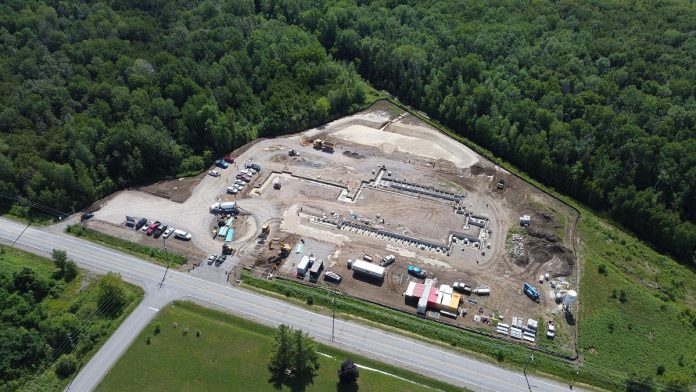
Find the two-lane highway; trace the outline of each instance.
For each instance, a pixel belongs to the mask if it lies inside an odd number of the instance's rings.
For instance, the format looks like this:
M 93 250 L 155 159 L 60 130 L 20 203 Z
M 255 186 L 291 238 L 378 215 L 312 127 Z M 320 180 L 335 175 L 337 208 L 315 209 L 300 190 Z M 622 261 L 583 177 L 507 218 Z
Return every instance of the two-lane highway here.
M 159 287 L 165 272 L 165 268 L 65 234 L 56 234 L 30 226 L 14 246 L 45 256 L 49 255 L 54 248 L 67 250 L 69 256 L 84 268 L 101 273 L 112 271 L 120 274 L 126 280 L 144 288 L 147 293 L 143 302 L 81 371 L 71 385 L 71 391 L 88 391 L 94 389 L 132 341 L 149 322 L 161 307 L 173 300 L 188 299 L 272 326 L 283 323 L 302 329 L 322 342 L 349 351 L 358 353 L 441 380 L 477 391 L 519 392 L 529 390 L 527 381 L 521 372 L 512 371 L 438 347 L 382 330 L 343 320 L 336 319 L 334 340 L 331 342 L 332 318 L 287 303 L 280 300 L 230 286 L 213 283 L 178 271 L 169 271 L 163 285 Z M 5 219 L 0 219 L 0 242 L 12 243 L 25 226 Z M 554 392 L 569 390 L 568 385 L 537 377 L 529 377 L 531 390 Z

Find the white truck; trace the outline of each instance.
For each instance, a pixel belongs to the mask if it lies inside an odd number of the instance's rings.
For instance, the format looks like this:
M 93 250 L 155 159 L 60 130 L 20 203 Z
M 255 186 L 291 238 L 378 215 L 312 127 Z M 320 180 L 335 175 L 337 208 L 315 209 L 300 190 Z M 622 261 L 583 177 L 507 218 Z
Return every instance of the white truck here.
M 193 236 L 189 233 L 185 231 L 178 229 L 177 229 L 173 231 L 174 236 L 178 239 L 187 241 L 191 239 L 192 237 Z
M 361 274 L 368 277 L 380 280 L 383 280 L 385 268 L 381 266 L 377 265 L 361 260 L 349 261 L 349 267 L 357 274 Z
M 228 213 L 235 212 L 237 209 L 237 203 L 235 202 L 218 202 L 211 205 L 210 210 L 211 213 Z

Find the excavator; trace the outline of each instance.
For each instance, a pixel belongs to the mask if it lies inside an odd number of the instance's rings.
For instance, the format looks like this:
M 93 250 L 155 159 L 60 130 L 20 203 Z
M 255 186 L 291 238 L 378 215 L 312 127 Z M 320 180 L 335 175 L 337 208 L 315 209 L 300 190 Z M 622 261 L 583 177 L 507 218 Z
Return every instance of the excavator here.
M 281 260 L 289 256 L 292 249 L 291 245 L 288 244 L 276 238 L 275 238 L 269 242 L 269 250 L 273 249 L 275 244 L 281 245 L 280 247 L 278 255 L 273 257 L 273 261 L 276 263 L 280 263 Z

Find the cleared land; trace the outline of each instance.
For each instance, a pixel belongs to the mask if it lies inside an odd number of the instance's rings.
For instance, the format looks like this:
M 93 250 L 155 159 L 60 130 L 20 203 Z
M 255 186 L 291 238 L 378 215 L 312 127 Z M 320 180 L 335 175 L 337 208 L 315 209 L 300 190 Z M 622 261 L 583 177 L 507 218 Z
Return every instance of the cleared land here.
M 691 355 L 696 329 L 694 273 L 651 250 L 585 211 L 576 232 L 577 212 L 476 154 L 477 160 L 467 159 L 473 152 L 434 130 L 416 118 L 382 103 L 372 109 L 293 136 L 258 141 L 237 154 L 238 165 L 222 171 L 221 178 L 204 177 L 182 204 L 138 191 L 117 193 L 96 215 L 97 220 L 107 221 L 110 228 L 120 230 L 126 214 L 163 220 L 194 234 L 194 240 L 187 244 L 200 253 L 219 253 L 222 241 L 209 235 L 216 221 L 207 208 L 215 201 L 237 201 L 242 208 L 240 224 L 235 227 L 235 254 L 219 267 L 204 264 L 190 272 L 206 279 L 226 279 L 226 271 L 238 275 L 241 266 L 252 266 L 260 276 L 281 275 L 295 280 L 296 265 L 305 254 L 324 259 L 326 269 L 343 274 L 343 283 L 334 287 L 343 293 L 414 314 L 415 308 L 405 303 L 402 293 L 413 278 L 405 272 L 408 265 L 420 266 L 439 285 L 462 281 L 472 286 L 489 286 L 492 294 L 487 297 L 465 296 L 460 308 L 468 314 L 455 320 L 439 317 L 442 323 L 484 332 L 503 342 L 530 344 L 495 334 L 495 322 L 510 323 L 513 317 L 555 321 L 557 329 L 554 341 L 539 335 L 535 346 L 551 354 L 573 357 L 580 354 L 580 379 L 621 383 L 640 374 L 653 378 L 658 386 L 694 380 L 696 365 Z M 449 233 L 458 232 L 474 237 L 484 234 L 484 249 L 453 241 L 448 254 L 424 249 L 359 231 L 338 228 L 339 220 L 441 243 L 447 242 Z M 366 253 L 376 260 L 393 253 L 397 261 L 387 268 L 383 282 L 362 280 L 346 268 L 346 259 L 360 259 Z M 554 299 L 549 280 L 539 284 L 538 276 L 548 273 L 552 280 L 564 280 L 580 293 L 579 306 L 567 318 Z M 390 184 L 397 180 L 464 196 L 459 204 L 393 189 Z M 245 162 L 259 163 L 263 169 L 238 196 L 223 193 Z M 421 139 L 425 153 L 395 148 L 392 133 Z M 433 142 L 468 163 L 430 158 Z M 454 211 L 456 207 L 487 220 L 485 232 Z M 520 291 L 524 282 L 533 283 L 541 292 L 540 304 L 532 301 Z M 331 153 L 312 148 L 313 138 L 337 142 L 337 148 Z M 278 249 L 283 241 L 294 248 L 288 257 L 277 264 Z M 271 234 L 266 242 L 256 239 L 263 224 L 271 224 Z M 528 231 L 519 226 L 519 217 L 530 214 L 532 224 Z M 155 241 L 137 233 L 128 233 L 138 241 Z M 358 133 L 349 127 L 369 127 L 370 132 Z M 271 185 L 275 177 L 282 183 L 280 191 Z M 506 180 L 503 190 L 496 186 L 498 179 Z M 475 316 L 489 319 L 489 323 L 476 321 Z M 577 264 L 575 249 L 584 265 Z M 625 358 L 635 358 L 627 364 Z
M 339 291 L 415 314 L 415 308 L 405 302 L 403 294 L 412 278 L 406 271 L 409 264 L 423 268 L 438 286 L 461 281 L 473 287 L 490 286 L 490 297 L 464 296 L 457 319 L 441 317 L 439 321 L 460 327 L 486 331 L 497 339 L 526 344 L 536 344 L 496 334 L 495 322 L 509 323 L 513 318 L 557 321 L 558 340 L 542 343 L 543 349 L 570 356 L 574 355 L 575 340 L 574 325 L 566 323 L 548 280 L 538 283 L 539 274 L 549 274 L 551 280 L 565 280 L 575 289 L 576 263 L 573 251 L 575 212 L 484 159 L 465 146 L 445 136 L 413 116 L 382 103 L 374 108 L 295 135 L 259 141 L 240 151 L 235 162 L 218 177 L 204 176 L 185 201 L 178 203 L 160 196 L 167 185 L 160 182 L 156 196 L 135 190 L 118 193 L 97 212 L 91 227 L 126 237 L 156 248 L 156 240 L 122 226 L 126 215 L 157 220 L 192 233 L 193 240 L 182 245 L 191 247 L 191 264 L 199 264 L 207 254 L 220 254 L 223 238 L 211 235 L 220 221 L 207 210 L 217 201 L 237 201 L 242 224 L 234 223 L 233 253 L 219 266 L 202 263 L 190 272 L 205 279 L 223 280 L 242 266 L 251 266 L 261 273 L 294 277 L 297 264 L 304 255 L 312 255 L 326 262 L 324 268 L 344 275 Z M 361 279 L 346 268 L 346 259 L 360 259 L 367 253 L 377 261 L 388 254 L 396 255 L 396 262 L 387 269 L 384 281 L 375 283 Z M 263 168 L 241 192 L 233 196 L 225 192 L 245 163 L 257 163 Z M 421 247 L 338 224 L 348 222 L 435 244 Z M 536 284 L 542 296 L 538 304 L 521 293 L 524 282 Z M 279 264 L 277 258 L 280 242 L 293 246 L 293 252 Z M 315 138 L 338 143 L 332 152 L 314 148 Z M 404 182 L 435 192 L 435 196 L 397 188 Z M 518 227 L 521 215 L 531 215 L 533 231 L 527 233 Z M 521 249 L 514 253 L 510 232 L 522 233 Z M 264 224 L 272 226 L 267 241 L 257 239 Z M 457 195 L 457 199 L 442 198 L 441 194 Z M 500 179 L 506 182 L 502 190 L 496 186 Z M 282 189 L 271 186 L 277 178 Z M 170 182 L 172 189 L 180 184 L 176 181 Z
M 446 390 L 460 390 L 432 380 L 370 360 L 320 345 L 320 369 L 312 380 L 277 388 L 270 382 L 267 367 L 272 341 L 273 329 L 189 303 L 178 303 L 162 310 L 155 321 L 161 323 L 161 333 L 155 335 L 153 327 L 143 332 L 98 387 L 96 391 L 128 391 L 134 389 L 152 391 L 231 391 L 298 390 L 317 391 L 338 390 L 336 371 L 342 359 L 350 358 L 360 365 L 367 367 L 360 369 L 359 391 L 420 391 L 437 389 Z M 197 338 L 196 331 L 202 331 Z M 150 336 L 150 345 L 146 343 Z

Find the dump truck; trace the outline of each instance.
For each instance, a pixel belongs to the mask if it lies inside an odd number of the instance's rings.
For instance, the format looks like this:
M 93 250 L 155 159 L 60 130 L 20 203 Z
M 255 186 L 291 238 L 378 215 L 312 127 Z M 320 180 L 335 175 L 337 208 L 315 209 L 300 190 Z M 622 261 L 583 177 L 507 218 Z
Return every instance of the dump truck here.
M 326 152 L 333 152 L 335 148 L 336 144 L 337 143 L 332 142 L 324 141 L 322 145 L 322 150 Z
M 336 146 L 336 143 L 327 141 L 320 139 L 314 139 L 313 142 L 313 146 L 315 149 L 322 150 L 326 152 L 333 152 Z

